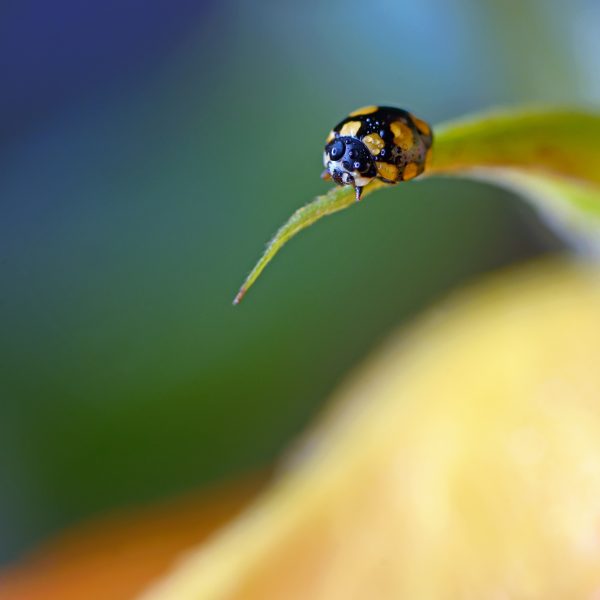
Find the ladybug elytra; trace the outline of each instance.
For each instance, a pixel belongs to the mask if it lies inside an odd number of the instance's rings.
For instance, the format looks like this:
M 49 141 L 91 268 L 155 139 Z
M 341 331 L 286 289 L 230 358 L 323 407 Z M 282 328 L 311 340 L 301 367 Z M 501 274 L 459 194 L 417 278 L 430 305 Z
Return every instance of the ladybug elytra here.
M 324 153 L 324 165 L 326 169 L 321 176 L 325 179 L 332 178 L 338 185 L 355 187 L 356 201 L 360 200 L 362 189 L 375 178 L 389 184 L 410 180 L 424 172 L 431 151 L 432 133 L 428 124 L 405 110 L 391 107 L 369 106 L 354 111 L 331 131 L 327 138 Z

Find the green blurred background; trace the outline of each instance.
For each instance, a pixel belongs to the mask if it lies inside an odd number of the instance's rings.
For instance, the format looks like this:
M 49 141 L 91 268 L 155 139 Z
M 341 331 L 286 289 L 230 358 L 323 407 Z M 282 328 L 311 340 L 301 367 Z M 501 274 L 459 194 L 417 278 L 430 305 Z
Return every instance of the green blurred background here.
M 60 528 L 114 508 L 147 504 L 270 462 L 309 421 L 342 377 L 393 329 L 454 288 L 500 266 L 561 247 L 558 241 L 516 197 L 485 185 L 455 180 L 435 180 L 395 187 L 307 231 L 279 256 L 239 308 L 231 307 L 233 295 L 270 236 L 292 211 L 329 187 L 319 179 L 323 141 L 330 127 L 355 108 L 372 103 L 402 105 L 433 124 L 492 106 L 522 103 L 591 103 L 600 100 L 600 7 L 595 0 L 519 2 L 483 0 L 400 2 L 388 0 L 177 2 L 39 2 L 4 2 L 0 7 L 0 67 L 4 72 L 0 114 L 0 561 L 12 560 Z

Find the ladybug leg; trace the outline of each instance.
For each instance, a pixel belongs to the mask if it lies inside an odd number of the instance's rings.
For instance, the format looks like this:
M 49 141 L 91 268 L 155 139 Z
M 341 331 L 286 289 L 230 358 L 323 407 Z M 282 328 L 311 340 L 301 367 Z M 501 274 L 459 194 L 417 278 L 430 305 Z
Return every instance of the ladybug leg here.
M 326 169 L 320 174 L 321 179 L 326 181 L 331 179 L 331 176 L 328 170 Z
M 359 202 L 361 199 L 362 189 L 364 188 L 357 186 L 355 188 L 356 202 Z

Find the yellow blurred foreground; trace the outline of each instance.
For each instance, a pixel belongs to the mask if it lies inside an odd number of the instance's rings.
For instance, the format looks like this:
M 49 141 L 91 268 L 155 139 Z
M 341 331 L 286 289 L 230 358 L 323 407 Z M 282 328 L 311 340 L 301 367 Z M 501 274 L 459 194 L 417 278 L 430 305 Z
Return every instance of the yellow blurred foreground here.
M 449 300 L 394 338 L 344 383 L 326 415 L 289 456 L 285 469 L 265 493 L 208 541 L 178 558 L 170 572 L 143 593 L 143 600 L 283 600 L 600 599 L 600 270 L 589 266 L 553 261 L 509 271 Z M 146 580 L 151 572 L 141 552 L 125 555 L 119 567 L 96 565 L 105 579 L 89 570 L 80 584 L 81 598 L 123 598 L 123 590 L 97 588 L 114 573 L 144 570 Z M 0 578 L 0 599 L 23 600 L 40 596 L 26 595 L 26 583 L 39 584 L 39 560 L 18 570 L 21 595 L 1 594 L 3 584 L 14 582 L 15 574 Z M 170 535 L 147 518 L 145 535 L 167 541 Z M 173 522 L 173 527 L 189 530 L 184 524 L 211 512 L 199 510 Z M 65 556 L 54 567 L 64 571 Z
M 208 545 L 183 560 L 170 576 L 143 596 L 145 600 L 231 599 L 242 600 L 503 599 L 600 598 L 600 277 L 597 270 L 557 263 L 533 266 L 506 274 L 447 303 L 391 342 L 350 378 L 337 394 L 334 407 L 297 453 L 298 462 L 245 514 Z

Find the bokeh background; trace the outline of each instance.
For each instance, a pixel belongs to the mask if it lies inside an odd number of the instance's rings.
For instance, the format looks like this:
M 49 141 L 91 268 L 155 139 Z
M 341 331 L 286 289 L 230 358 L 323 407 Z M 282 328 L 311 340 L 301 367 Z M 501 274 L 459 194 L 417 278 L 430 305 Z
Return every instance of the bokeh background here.
M 294 209 L 328 188 L 319 178 L 323 140 L 330 127 L 356 106 L 375 103 L 404 106 L 433 124 L 484 108 L 521 103 L 588 104 L 600 101 L 600 5 L 594 0 L 559 1 L 427 0 L 421 2 L 336 0 L 330 2 L 153 0 L 3 0 L 0 13 L 0 562 L 12 561 L 57 530 L 112 509 L 151 503 L 271 462 L 312 417 L 343 375 L 388 333 L 452 289 L 486 271 L 545 252 L 561 251 L 561 244 L 517 198 L 486 185 L 454 180 L 434 180 L 396 187 L 310 229 L 284 250 L 238 309 L 230 306 L 234 293 L 271 234 Z

